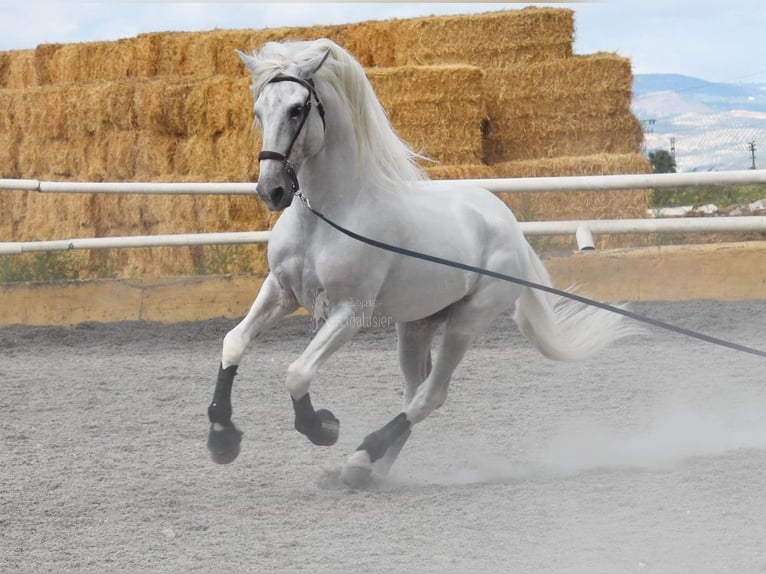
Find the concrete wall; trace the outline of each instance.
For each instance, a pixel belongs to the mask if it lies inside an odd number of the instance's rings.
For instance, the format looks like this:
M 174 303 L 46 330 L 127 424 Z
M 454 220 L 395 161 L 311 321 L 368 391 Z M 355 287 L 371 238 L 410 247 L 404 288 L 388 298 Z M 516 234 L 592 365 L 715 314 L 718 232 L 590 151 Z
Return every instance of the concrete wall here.
M 581 294 L 605 301 L 629 301 L 715 299 L 723 300 L 766 299 L 766 242 L 745 242 L 710 245 L 670 246 L 577 253 L 569 256 L 547 258 L 546 264 L 557 287 L 579 285 Z M 107 280 L 30 284 L 8 284 L 0 286 L 0 326 L 14 324 L 41 325 L 69 325 L 85 322 L 109 322 L 129 320 L 146 320 L 172 323 L 221 317 L 236 318 L 245 314 L 262 283 L 264 276 L 215 276 L 211 277 L 183 277 L 152 281 Z

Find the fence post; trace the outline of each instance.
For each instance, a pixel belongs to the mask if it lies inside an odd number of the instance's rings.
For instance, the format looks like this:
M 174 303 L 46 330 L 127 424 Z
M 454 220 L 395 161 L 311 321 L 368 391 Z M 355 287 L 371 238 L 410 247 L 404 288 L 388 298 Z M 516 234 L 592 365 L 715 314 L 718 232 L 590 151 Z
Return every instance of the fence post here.
M 578 249 L 580 251 L 586 251 L 595 250 L 595 246 L 593 236 L 591 230 L 585 223 L 581 223 L 576 230 L 576 237 Z

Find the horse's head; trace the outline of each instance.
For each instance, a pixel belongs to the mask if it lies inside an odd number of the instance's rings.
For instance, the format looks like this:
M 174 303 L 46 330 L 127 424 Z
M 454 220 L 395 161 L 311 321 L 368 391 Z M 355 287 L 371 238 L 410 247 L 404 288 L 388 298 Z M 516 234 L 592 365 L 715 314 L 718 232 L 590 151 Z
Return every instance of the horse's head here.
M 256 116 L 261 126 L 263 151 L 259 154 L 260 172 L 257 190 L 269 210 L 282 210 L 291 204 L 298 188 L 299 172 L 306 185 L 301 196 L 313 200 L 314 205 L 345 193 L 358 193 L 362 190 L 395 190 L 426 177 L 416 161 L 422 157 L 409 148 L 396 134 L 361 65 L 349 52 L 329 39 L 324 38 L 312 41 L 268 42 L 257 52 L 250 55 L 238 53 L 251 74 Z M 324 106 L 329 110 L 325 127 Z M 325 150 L 329 161 L 322 161 Z
M 325 132 L 324 108 L 314 85 L 313 76 L 326 60 L 330 52 L 324 52 L 304 62 L 291 64 L 275 74 L 272 67 L 269 77 L 257 91 L 255 74 L 263 69 L 255 57 L 238 52 L 245 65 L 254 75 L 255 115 L 261 127 L 263 151 L 259 155 L 259 179 L 256 190 L 268 209 L 279 212 L 289 206 L 299 188 L 297 173 L 305 160 L 318 153 L 323 148 Z

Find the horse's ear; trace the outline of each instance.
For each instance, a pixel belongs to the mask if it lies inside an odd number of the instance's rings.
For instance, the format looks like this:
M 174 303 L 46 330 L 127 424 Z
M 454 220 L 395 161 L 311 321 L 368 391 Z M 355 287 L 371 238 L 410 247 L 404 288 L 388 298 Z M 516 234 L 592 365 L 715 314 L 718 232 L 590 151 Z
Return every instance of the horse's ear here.
M 303 63 L 299 67 L 299 75 L 303 78 L 311 78 L 322 66 L 330 55 L 330 49 L 328 48 L 325 52 Z
M 251 73 L 255 71 L 257 61 L 254 57 L 243 52 L 237 49 L 235 51 L 242 61 L 245 66 Z

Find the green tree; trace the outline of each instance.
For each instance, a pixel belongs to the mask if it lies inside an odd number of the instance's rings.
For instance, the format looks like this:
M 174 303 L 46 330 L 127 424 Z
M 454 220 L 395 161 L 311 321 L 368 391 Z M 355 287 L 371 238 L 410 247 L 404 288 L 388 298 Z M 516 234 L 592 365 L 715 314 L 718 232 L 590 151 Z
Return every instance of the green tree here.
M 676 173 L 676 165 L 674 157 L 666 150 L 658 150 L 654 152 L 650 152 L 648 156 L 652 169 L 654 173 Z

